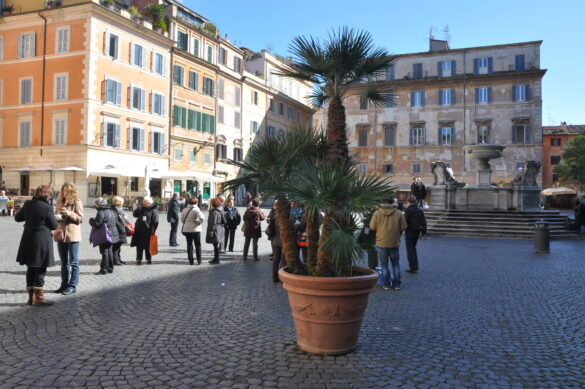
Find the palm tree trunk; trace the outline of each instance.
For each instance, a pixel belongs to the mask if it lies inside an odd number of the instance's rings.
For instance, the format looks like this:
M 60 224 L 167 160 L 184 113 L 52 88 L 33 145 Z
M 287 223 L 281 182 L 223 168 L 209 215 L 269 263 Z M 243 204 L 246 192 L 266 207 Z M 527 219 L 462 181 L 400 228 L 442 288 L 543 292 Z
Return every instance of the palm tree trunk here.
M 279 229 L 280 238 L 282 243 L 282 252 L 285 257 L 286 263 L 292 274 L 306 274 L 306 269 L 302 263 L 301 264 L 297 257 L 297 253 L 296 230 L 290 220 L 290 212 L 291 210 L 290 203 L 285 196 L 278 196 L 277 211 L 277 221 Z
M 349 159 L 349 152 L 347 135 L 346 130 L 346 118 L 344 106 L 340 97 L 334 97 L 330 102 L 327 113 L 328 117 L 326 133 L 328 146 L 327 150 L 326 163 L 327 166 L 334 166 L 340 163 L 346 163 Z
M 307 239 L 308 243 L 307 252 L 307 266 L 312 268 L 316 268 L 317 262 L 318 251 L 319 243 L 318 245 L 320 235 L 319 231 L 320 223 L 320 216 L 318 212 L 314 212 L 316 213 L 311 217 L 307 219 Z

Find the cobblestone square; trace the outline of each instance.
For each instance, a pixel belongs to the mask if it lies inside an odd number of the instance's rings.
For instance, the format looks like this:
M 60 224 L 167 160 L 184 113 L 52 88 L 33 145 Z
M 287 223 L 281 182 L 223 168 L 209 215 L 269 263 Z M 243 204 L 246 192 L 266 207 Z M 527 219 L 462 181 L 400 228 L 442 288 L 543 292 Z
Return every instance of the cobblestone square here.
M 305 354 L 297 348 L 286 292 L 271 280 L 268 243 L 263 237 L 260 247 L 261 261 L 241 261 L 243 242 L 240 230 L 234 253 L 225 254 L 219 267 L 206 264 L 212 255 L 211 246 L 203 244 L 204 266 L 189 266 L 182 236 L 178 248 L 167 246 L 169 226 L 162 218 L 159 231 L 161 253 L 153 258 L 153 265 L 134 266 L 135 250 L 125 245 L 122 250 L 126 266 L 116 267 L 113 274 L 102 276 L 93 274 L 99 269 L 99 251 L 88 244 L 89 226 L 83 223 L 83 240 L 80 250 L 81 274 L 78 292 L 69 296 L 46 294 L 57 303 L 51 307 L 26 307 L 25 268 L 14 262 L 23 225 L 1 216 L 0 303 L 0 388 L 439 388 L 585 388 L 585 247 L 582 241 L 552 241 L 550 255 L 533 254 L 531 241 L 435 238 L 419 243 L 420 274 L 403 273 L 403 291 L 384 291 L 379 287 L 371 294 L 357 351 L 344 356 L 328 357 Z M 48 269 L 46 290 L 59 287 L 59 266 Z M 401 270 L 407 269 L 405 247 L 401 248 Z M 86 209 L 86 220 L 96 211 Z

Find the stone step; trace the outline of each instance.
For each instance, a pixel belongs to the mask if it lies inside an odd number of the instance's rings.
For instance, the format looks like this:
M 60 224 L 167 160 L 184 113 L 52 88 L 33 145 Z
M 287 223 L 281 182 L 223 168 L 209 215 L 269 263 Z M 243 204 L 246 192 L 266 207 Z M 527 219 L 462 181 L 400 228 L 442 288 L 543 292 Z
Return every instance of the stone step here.
M 486 233 L 478 230 L 464 230 L 443 229 L 439 230 L 428 231 L 430 236 L 446 236 L 451 237 L 474 238 L 485 238 L 508 239 L 533 240 L 533 233 L 524 233 L 505 231 L 500 231 L 496 232 L 492 231 Z M 561 232 L 555 232 L 551 231 L 550 236 L 551 240 L 585 240 L 584 236 L 572 231 L 565 230 Z
M 514 223 L 533 223 L 542 220 L 552 223 L 564 223 L 566 218 L 555 218 L 535 219 L 529 218 L 525 219 L 515 218 L 501 218 L 479 217 L 456 216 L 430 217 L 426 216 L 427 221 L 444 221 L 463 222 L 467 221 L 478 222 L 491 222 Z

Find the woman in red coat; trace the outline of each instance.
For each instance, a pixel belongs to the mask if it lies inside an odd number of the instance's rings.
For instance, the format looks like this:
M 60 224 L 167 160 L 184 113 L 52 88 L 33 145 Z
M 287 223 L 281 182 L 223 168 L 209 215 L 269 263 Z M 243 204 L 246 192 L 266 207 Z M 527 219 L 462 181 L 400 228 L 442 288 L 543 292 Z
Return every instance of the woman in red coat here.
M 255 199 L 251 201 L 251 206 L 246 211 L 243 216 L 244 224 L 244 230 L 245 242 L 244 246 L 243 259 L 247 261 L 248 252 L 251 240 L 253 245 L 253 257 L 256 262 L 258 259 L 258 239 L 262 236 L 261 223 L 265 218 L 264 214 L 259 208 L 259 201 Z

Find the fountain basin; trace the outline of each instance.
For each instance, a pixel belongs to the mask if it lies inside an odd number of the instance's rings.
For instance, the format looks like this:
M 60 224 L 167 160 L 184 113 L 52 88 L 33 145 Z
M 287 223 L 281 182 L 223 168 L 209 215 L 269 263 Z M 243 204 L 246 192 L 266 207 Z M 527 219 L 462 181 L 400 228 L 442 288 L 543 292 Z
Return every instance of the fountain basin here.
M 496 144 L 479 144 L 477 145 L 472 145 L 464 146 L 463 148 L 468 158 L 477 160 L 479 165 L 478 168 L 481 170 L 490 169 L 489 160 L 498 158 L 502 156 L 505 146 Z

